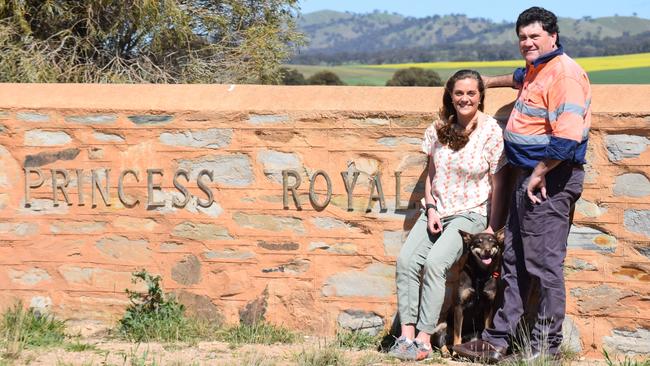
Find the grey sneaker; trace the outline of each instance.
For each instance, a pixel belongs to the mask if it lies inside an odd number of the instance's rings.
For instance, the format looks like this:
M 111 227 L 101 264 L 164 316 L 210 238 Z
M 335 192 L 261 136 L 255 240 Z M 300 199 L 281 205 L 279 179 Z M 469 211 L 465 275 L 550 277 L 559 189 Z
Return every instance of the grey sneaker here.
M 416 355 L 415 360 L 417 361 L 421 361 L 430 358 L 432 355 L 432 348 L 417 340 L 413 340 L 416 347 Z
M 389 351 L 387 355 L 394 357 L 403 361 L 415 361 L 417 357 L 417 347 L 415 342 L 402 337 L 399 337 Z

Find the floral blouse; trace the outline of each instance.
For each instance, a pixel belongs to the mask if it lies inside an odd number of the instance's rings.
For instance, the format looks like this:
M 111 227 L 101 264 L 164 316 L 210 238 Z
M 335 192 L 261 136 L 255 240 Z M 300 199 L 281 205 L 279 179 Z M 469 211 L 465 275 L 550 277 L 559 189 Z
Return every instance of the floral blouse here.
M 487 207 L 491 189 L 491 182 L 490 175 L 495 173 L 507 163 L 503 149 L 503 132 L 497 121 L 491 116 L 484 115 L 483 120 L 472 133 L 467 144 L 458 151 L 454 151 L 447 146 L 441 144 L 438 140 L 435 125 L 441 121 L 433 122 L 425 132 L 422 148 L 432 159 L 435 167 L 435 173 L 431 183 L 432 193 L 437 211 L 442 218 L 465 212 L 475 212 L 487 217 Z

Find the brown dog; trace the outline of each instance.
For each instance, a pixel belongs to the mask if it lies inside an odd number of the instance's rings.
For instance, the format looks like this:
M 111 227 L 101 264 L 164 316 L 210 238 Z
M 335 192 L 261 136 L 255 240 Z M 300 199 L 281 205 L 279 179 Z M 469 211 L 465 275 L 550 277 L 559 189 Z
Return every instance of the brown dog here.
M 483 233 L 471 234 L 459 230 L 464 244 L 464 256 L 459 260 L 461 268 L 457 292 L 454 300 L 453 309 L 454 318 L 453 323 L 453 345 L 461 344 L 461 335 L 466 311 L 471 309 L 474 314 L 481 312 L 482 327 L 490 327 L 497 304 L 497 300 L 503 290 L 501 284 L 501 272 L 502 256 L 504 245 L 504 230 L 502 229 L 494 234 Z

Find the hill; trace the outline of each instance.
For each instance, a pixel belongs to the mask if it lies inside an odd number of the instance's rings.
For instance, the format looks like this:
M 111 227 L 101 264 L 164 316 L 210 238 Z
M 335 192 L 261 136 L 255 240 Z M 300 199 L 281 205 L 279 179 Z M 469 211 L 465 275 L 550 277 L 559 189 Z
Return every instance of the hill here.
M 398 14 L 377 11 L 365 14 L 330 11 L 321 11 L 302 15 L 297 24 L 310 41 L 291 62 L 302 64 L 320 64 L 361 63 L 372 64 L 409 62 L 479 60 L 505 60 L 519 57 L 515 43 L 514 22 L 496 22 L 483 18 L 470 18 L 462 14 L 438 15 L 421 18 L 407 17 Z M 583 57 L 650 52 L 650 19 L 624 16 L 598 18 L 584 17 L 579 19 L 559 18 L 561 40 L 572 56 Z

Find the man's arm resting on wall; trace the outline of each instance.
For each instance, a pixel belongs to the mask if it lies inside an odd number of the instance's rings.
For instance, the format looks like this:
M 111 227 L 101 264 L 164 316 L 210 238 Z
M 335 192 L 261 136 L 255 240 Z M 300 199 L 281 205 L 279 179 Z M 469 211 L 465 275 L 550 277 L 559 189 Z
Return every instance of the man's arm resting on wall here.
M 491 76 L 487 76 L 483 75 L 482 78 L 486 88 L 507 87 L 515 88 L 516 85 L 512 74 L 506 74 L 508 75 Z

